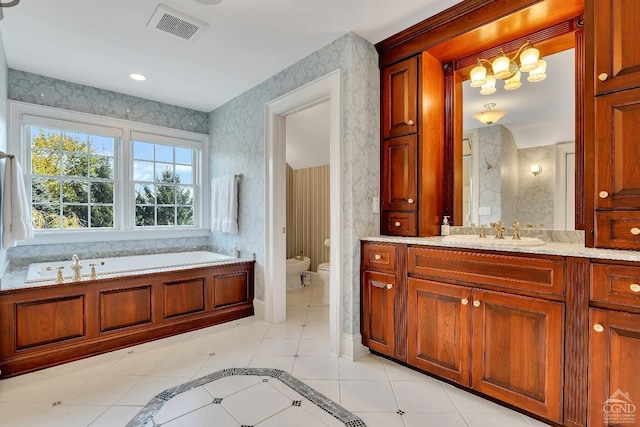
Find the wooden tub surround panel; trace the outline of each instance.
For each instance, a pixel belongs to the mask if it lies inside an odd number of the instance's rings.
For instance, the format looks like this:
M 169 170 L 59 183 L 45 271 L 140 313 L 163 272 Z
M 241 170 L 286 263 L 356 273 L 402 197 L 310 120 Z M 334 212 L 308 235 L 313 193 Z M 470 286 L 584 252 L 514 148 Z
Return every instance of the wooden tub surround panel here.
M 238 261 L 237 263 L 123 277 L 107 278 L 29 288 L 0 291 L 0 377 L 8 377 L 192 330 L 253 315 L 254 261 Z

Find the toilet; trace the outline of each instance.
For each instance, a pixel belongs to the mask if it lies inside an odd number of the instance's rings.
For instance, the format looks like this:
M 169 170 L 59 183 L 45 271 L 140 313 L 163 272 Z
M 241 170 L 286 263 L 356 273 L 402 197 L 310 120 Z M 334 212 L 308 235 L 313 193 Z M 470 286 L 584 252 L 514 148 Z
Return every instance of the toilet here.
M 322 305 L 329 305 L 329 300 L 330 278 L 330 263 L 320 263 L 317 268 L 317 273 L 319 277 L 323 283 L 323 295 L 321 301 Z
M 323 296 L 320 302 L 324 305 L 329 305 L 330 279 L 330 263 L 320 263 L 317 268 L 317 273 L 319 277 L 322 281 L 323 287 Z M 330 247 L 330 239 L 326 239 L 324 242 L 324 246 L 328 248 Z

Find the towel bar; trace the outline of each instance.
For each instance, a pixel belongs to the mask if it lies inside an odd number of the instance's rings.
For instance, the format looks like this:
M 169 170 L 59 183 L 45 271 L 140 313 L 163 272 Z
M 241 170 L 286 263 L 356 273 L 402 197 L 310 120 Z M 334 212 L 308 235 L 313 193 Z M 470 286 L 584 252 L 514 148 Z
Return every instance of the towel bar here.
M 12 154 L 10 154 L 0 151 L 0 159 L 9 158 L 13 158 L 16 157 Z

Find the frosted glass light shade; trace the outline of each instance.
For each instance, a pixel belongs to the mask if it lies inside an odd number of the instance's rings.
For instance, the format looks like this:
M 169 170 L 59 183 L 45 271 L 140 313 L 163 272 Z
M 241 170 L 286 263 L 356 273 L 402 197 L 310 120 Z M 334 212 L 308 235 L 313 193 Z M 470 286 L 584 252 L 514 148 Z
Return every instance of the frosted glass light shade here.
M 521 85 L 520 79 L 521 77 L 521 73 L 519 70 L 514 76 L 505 81 L 504 89 L 507 90 L 514 90 L 520 87 Z
M 531 82 L 539 82 L 543 80 L 547 77 L 546 73 L 546 69 L 547 65 L 546 61 L 540 58 L 537 63 L 538 67 L 529 72 L 529 76 L 528 76 L 527 80 Z
M 485 124 L 490 125 L 498 121 L 507 114 L 505 111 L 497 110 L 487 110 L 475 114 L 471 117 Z
M 539 50 L 532 46 L 523 51 L 520 56 L 520 71 L 524 72 L 528 72 L 538 68 Z
M 483 95 L 490 95 L 496 92 L 496 81 L 495 77 L 491 74 L 486 75 L 486 83 L 481 86 L 480 94 Z
M 487 71 L 485 67 L 479 64 L 471 70 L 470 74 L 471 82 L 470 87 L 480 87 L 486 83 L 486 79 Z
M 507 78 L 511 75 L 510 68 L 510 61 L 508 57 L 501 53 L 492 63 L 493 74 L 496 79 L 502 79 Z

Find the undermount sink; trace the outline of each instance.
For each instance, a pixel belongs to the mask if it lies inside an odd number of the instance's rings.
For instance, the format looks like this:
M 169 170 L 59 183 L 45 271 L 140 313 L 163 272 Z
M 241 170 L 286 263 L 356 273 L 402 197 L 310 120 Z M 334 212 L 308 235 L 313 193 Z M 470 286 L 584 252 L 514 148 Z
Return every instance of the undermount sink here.
M 468 235 L 458 234 L 456 235 L 452 235 L 444 236 L 442 240 L 444 242 L 466 243 L 490 246 L 537 246 L 544 245 L 547 243 L 539 238 L 529 237 L 521 237 L 520 240 L 514 240 L 511 236 L 507 236 L 503 239 L 496 239 L 495 236 L 490 235 L 485 238 L 480 238 L 479 235 Z

